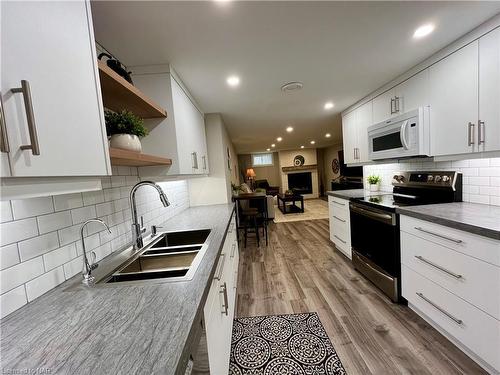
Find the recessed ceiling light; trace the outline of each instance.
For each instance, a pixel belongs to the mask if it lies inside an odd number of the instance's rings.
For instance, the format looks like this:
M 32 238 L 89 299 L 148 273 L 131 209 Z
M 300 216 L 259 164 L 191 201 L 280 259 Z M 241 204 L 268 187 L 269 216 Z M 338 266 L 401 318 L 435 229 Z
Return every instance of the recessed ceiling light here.
M 329 102 L 325 103 L 324 107 L 326 110 L 330 109 L 334 107 L 334 104 L 332 102 Z
M 270 151 L 272 149 L 268 148 L 267 147 L 266 151 Z
M 273 147 L 274 149 L 275 145 L 274 143 L 270 145 L 272 146 L 270 147 Z
M 278 137 L 275 139 L 279 142 L 283 141 L 282 140 L 282 137 Z
M 330 138 L 331 136 L 331 134 L 330 133 L 326 133 L 325 136 L 326 138 Z
M 309 144 L 315 144 L 315 141 L 313 140 L 309 142 L 311 143 Z
M 424 37 L 428 35 L 434 31 L 435 27 L 434 25 L 429 23 L 421 26 L 416 29 L 413 35 L 414 38 L 418 39 Z
M 240 78 L 237 76 L 229 76 L 226 81 L 229 86 L 234 87 L 238 86 L 240 82 Z
M 303 88 L 303 84 L 301 82 L 295 81 L 294 82 L 290 82 L 283 85 L 281 88 L 282 91 L 285 92 L 293 91 L 302 89 Z
M 303 149 L 304 147 L 304 145 L 301 145 L 300 148 Z
M 286 128 L 286 131 L 290 133 L 291 132 L 294 130 L 293 127 L 290 126 Z

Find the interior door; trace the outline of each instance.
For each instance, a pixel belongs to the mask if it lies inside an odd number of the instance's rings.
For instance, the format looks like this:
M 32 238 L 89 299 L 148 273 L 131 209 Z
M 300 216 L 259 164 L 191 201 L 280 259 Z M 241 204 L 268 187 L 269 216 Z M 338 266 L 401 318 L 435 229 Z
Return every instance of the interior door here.
M 366 162 L 370 160 L 369 158 L 368 131 L 368 127 L 373 124 L 372 117 L 372 101 L 369 101 L 361 106 L 357 109 L 356 118 L 357 138 L 358 158 L 357 162 Z
M 500 150 L 500 28 L 498 28 L 479 39 L 479 112 L 478 139 L 479 151 L 495 151 Z
M 13 176 L 69 176 L 106 175 L 110 170 L 99 82 L 97 77 L 94 39 L 90 13 L 90 5 L 84 1 L 48 2 L 1 2 L 2 22 L 1 44 L 2 50 L 1 94 L 3 99 L 6 124 L 11 149 L 9 155 Z M 35 134 L 38 141 L 39 153 L 30 149 L 21 149 L 22 146 L 35 145 Z M 19 89 L 24 81 L 24 95 Z
M 436 156 L 469 153 L 477 149 L 477 140 L 474 134 L 477 126 L 478 110 L 478 42 L 475 41 L 452 54 L 429 68 L 430 117 L 431 135 L 431 154 Z
M 357 163 L 356 155 L 357 139 L 356 116 L 356 109 L 347 114 L 342 118 L 343 137 L 344 155 L 344 160 L 346 164 Z

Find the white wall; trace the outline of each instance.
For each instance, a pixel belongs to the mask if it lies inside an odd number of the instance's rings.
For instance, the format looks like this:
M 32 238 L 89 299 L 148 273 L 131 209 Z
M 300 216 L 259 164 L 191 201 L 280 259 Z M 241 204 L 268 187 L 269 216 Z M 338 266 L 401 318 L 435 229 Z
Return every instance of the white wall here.
M 363 167 L 365 179 L 365 189 L 367 186 L 366 177 L 371 174 L 375 174 L 381 176 L 381 189 L 387 191 L 392 191 L 391 181 L 393 176 L 399 171 L 407 171 L 418 170 L 422 171 L 443 170 L 451 170 L 463 173 L 463 200 L 467 202 L 480 203 L 500 206 L 500 158 L 489 158 L 485 159 L 475 159 L 446 162 L 437 162 L 417 161 L 383 164 L 369 165 Z
M 205 115 L 205 126 L 207 141 L 207 146 L 209 169 L 209 176 L 194 178 L 189 180 L 189 186 L 190 202 L 192 206 L 230 203 L 231 199 L 231 182 L 238 184 L 238 159 L 231 141 L 230 140 L 222 118 L 219 113 Z M 228 167 L 228 148 L 229 150 L 229 164 L 232 166 L 230 171 Z
M 336 145 L 323 149 L 323 157 L 324 161 L 323 170 L 323 179 L 324 177 L 323 183 L 326 191 L 331 190 L 331 181 L 336 178 L 340 176 L 340 171 L 335 174 L 332 170 L 332 163 L 333 159 L 338 159 L 338 151 L 343 149 L 343 145 Z
M 0 247 L 0 301 L 1 317 L 5 316 L 82 271 L 83 267 L 80 227 L 85 220 L 98 217 L 108 224 L 112 232 L 111 235 L 100 226 L 92 224 L 87 226 L 85 241 L 87 249 L 95 252 L 98 261 L 118 250 L 130 245 L 132 237 L 131 232 L 131 214 L 129 196 L 131 187 L 139 181 L 136 167 L 113 167 L 113 176 L 102 178 L 102 190 L 97 191 L 1 202 Z M 165 209 L 159 200 L 156 190 L 151 187 L 142 187 L 136 192 L 138 214 L 144 217 L 144 225 L 148 228 L 153 224 L 160 224 L 189 207 L 189 199 L 187 181 L 159 182 L 172 204 Z

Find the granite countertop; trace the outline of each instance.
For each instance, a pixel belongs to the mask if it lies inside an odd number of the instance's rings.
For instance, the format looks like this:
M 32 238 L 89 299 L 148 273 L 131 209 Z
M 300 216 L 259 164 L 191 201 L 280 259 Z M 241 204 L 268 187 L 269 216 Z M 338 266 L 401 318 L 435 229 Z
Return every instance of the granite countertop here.
M 184 374 L 186 364 L 199 329 L 198 322 L 202 315 L 210 284 L 223 243 L 234 205 L 230 204 L 190 208 L 162 224 L 165 231 L 199 228 L 212 228 L 207 243 L 208 247 L 192 280 L 181 282 L 156 283 L 127 286 L 114 285 L 100 288 L 78 288 L 67 290 L 70 285 L 77 283 L 81 275 L 76 276 L 5 318 L 1 322 L 1 367 L 4 372 L 11 369 L 50 369 L 50 374 Z
M 381 191 L 373 192 L 367 190 L 361 189 L 352 189 L 348 190 L 343 190 L 327 191 L 326 194 L 332 196 L 344 199 L 357 198 L 361 198 L 367 196 L 377 195 L 384 194 L 389 194 L 392 192 L 385 192 Z
M 500 240 L 500 207 L 480 204 L 461 202 L 437 204 L 430 205 L 401 207 L 396 209 L 397 213 L 425 220 L 431 221 L 438 224 L 465 231 L 493 239 Z

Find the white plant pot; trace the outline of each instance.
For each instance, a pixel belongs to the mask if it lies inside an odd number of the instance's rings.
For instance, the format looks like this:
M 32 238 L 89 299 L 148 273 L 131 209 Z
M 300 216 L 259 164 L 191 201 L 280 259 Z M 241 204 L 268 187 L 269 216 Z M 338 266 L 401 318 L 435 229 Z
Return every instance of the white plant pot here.
M 110 147 L 115 148 L 122 149 L 126 150 L 140 153 L 142 150 L 141 142 L 138 136 L 129 134 L 113 134 L 110 139 Z
M 379 185 L 377 184 L 371 184 L 369 185 L 370 189 L 369 190 L 373 192 L 375 192 L 379 190 Z

